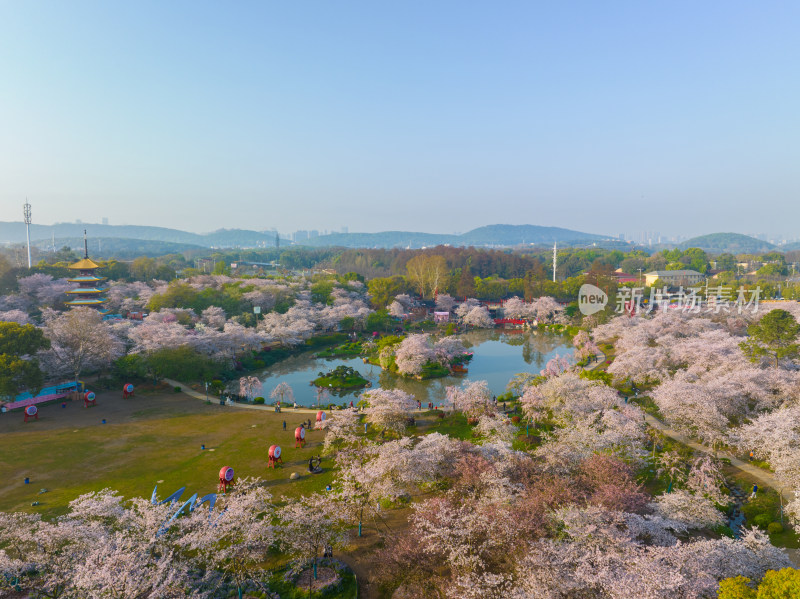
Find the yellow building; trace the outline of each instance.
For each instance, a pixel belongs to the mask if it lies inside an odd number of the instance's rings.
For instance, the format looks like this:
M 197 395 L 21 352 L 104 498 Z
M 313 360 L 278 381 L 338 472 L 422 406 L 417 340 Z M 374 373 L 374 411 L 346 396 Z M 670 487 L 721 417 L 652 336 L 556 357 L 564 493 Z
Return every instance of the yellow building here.
M 101 283 L 107 279 L 97 276 L 96 271 L 102 267 L 88 258 L 88 245 L 85 231 L 84 233 L 85 257 L 67 268 L 77 271 L 77 275 L 67 281 L 77 283 L 79 287 L 65 292 L 71 297 L 65 304 L 72 307 L 83 306 L 96 308 L 103 314 L 110 312 L 103 306 L 108 300 L 103 294 L 108 290 Z
M 646 286 L 651 287 L 658 281 L 660 285 L 675 286 L 690 286 L 703 283 L 705 279 L 705 275 L 693 270 L 662 270 L 645 273 L 645 282 Z

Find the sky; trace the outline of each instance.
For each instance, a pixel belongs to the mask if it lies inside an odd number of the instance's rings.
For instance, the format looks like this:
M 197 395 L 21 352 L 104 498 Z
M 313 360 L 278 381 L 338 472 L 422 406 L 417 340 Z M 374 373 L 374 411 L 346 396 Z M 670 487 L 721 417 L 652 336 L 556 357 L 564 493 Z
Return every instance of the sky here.
M 75 221 L 154 225 L 204 232 L 220 228 L 392 230 L 459 232 L 494 223 L 550 225 L 603 234 L 656 231 L 666 236 L 728 231 L 800 237 L 800 76 L 800 3 L 723 1 L 497 2 L 445 1 L 149 2 L 0 0 L 0 221 L 19 221 L 26 196 L 32 205 L 34 223 Z

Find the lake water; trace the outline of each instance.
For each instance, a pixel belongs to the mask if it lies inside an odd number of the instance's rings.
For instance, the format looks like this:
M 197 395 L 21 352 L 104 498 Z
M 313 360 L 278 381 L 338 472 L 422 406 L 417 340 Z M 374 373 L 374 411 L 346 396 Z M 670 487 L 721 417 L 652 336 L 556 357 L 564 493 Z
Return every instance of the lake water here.
M 269 394 L 279 382 L 286 382 L 292 387 L 297 404 L 310 407 L 316 403 L 316 388 L 309 383 L 322 372 L 326 372 L 340 365 L 350 366 L 372 383 L 372 388 L 398 388 L 412 394 L 420 401 L 437 403 L 444 399 L 446 386 L 460 385 L 465 381 L 486 380 L 495 396 L 505 392 L 507 383 L 515 374 L 523 372 L 538 374 L 547 362 L 557 354 L 572 357 L 572 347 L 568 337 L 533 331 L 475 330 L 459 336 L 474 356 L 468 364 L 468 374 L 421 381 L 403 378 L 383 370 L 379 367 L 363 363 L 362 358 L 339 359 L 314 358 L 314 351 L 290 357 L 268 368 L 258 375 L 263 384 L 263 395 L 270 403 Z M 331 397 L 330 402 L 338 403 L 354 401 L 362 389 L 337 397 Z

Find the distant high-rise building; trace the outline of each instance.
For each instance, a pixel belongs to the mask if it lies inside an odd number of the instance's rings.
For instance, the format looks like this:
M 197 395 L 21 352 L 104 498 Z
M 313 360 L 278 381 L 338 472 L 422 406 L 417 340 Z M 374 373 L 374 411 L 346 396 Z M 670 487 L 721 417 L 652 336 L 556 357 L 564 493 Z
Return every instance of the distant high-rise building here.
M 347 226 L 342 226 L 341 228 L 341 232 L 342 234 L 346 234 L 350 231 L 349 230 Z
M 308 231 L 308 237 L 309 239 L 318 237 L 320 236 L 320 232 L 317 230 L 312 230 Z
M 102 223 L 103 225 L 107 225 L 109 224 L 109 220 L 108 217 L 103 217 L 102 219 Z

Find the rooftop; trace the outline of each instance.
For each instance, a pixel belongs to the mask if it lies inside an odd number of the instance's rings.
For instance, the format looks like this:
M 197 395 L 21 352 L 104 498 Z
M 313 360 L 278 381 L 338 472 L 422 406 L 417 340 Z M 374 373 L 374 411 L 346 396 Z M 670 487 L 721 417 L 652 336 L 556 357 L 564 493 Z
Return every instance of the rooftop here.
M 667 276 L 671 277 L 678 276 L 703 276 L 702 274 L 694 270 L 658 270 L 645 273 L 646 276 L 653 276 L 662 277 Z

